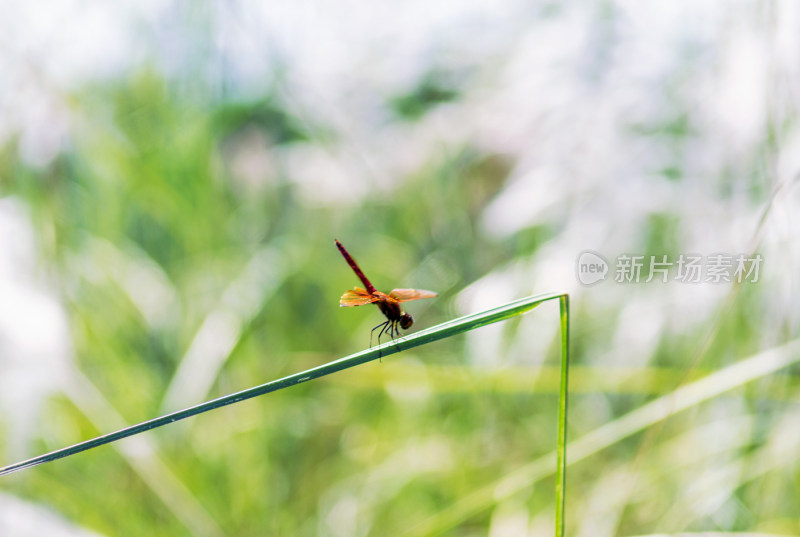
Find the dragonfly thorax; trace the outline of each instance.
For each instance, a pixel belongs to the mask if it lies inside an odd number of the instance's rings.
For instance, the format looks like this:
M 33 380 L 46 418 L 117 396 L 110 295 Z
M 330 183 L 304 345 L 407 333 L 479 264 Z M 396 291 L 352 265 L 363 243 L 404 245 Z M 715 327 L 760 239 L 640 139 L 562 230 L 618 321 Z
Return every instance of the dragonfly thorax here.
M 407 329 L 413 325 L 413 317 L 409 314 L 402 311 L 399 303 L 393 300 L 384 300 L 376 303 L 379 308 L 389 321 L 394 322 L 399 324 L 402 329 Z

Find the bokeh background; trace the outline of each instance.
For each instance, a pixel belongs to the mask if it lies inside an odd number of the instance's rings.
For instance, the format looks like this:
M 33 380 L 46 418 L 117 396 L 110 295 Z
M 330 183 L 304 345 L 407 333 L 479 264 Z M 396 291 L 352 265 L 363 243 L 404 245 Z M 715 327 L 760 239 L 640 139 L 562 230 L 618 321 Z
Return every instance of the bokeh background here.
M 671 416 L 622 433 L 631 415 L 694 382 L 758 355 L 791 343 L 799 336 L 800 198 L 800 5 L 791 0 L 631 1 L 296 2 L 58 1 L 0 1 L 0 466 L 333 360 L 366 347 L 381 314 L 373 308 L 339 309 L 338 296 L 358 283 L 334 247 L 334 236 L 344 243 L 379 289 L 411 287 L 436 290 L 440 297 L 408 305 L 420 328 L 536 293 L 567 291 L 572 296 L 573 360 L 569 436 L 583 448 L 567 474 L 567 534 L 590 537 L 700 531 L 800 534 L 800 370 L 793 365 L 758 374 Z M 526 316 L 216 411 L 80 455 L 0 478 L 0 535 L 204 536 L 552 535 L 559 313 L 556 303 L 541 306 Z M 589 249 L 613 262 L 619 255 L 742 254 L 763 256 L 757 283 L 614 282 L 585 287 L 576 279 L 576 260 Z

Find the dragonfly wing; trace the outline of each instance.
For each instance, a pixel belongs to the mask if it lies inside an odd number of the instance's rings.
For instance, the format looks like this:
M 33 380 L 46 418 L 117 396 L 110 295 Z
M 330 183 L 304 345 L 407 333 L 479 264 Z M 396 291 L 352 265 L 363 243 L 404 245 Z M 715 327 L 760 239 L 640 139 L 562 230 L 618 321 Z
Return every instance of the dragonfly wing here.
M 354 289 L 346 291 L 340 298 L 340 307 L 350 307 L 364 305 L 378 301 L 380 298 L 367 292 L 367 291 L 359 287 L 354 288 Z
M 402 302 L 420 299 L 437 297 L 437 293 L 431 291 L 414 289 L 394 289 L 388 295 L 399 302 Z

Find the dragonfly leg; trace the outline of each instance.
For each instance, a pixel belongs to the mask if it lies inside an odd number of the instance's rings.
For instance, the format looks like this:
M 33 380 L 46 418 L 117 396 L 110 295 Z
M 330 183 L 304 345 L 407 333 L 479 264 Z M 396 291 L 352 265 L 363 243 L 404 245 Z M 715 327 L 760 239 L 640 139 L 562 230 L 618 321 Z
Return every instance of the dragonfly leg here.
M 386 325 L 391 321 L 387 321 L 385 322 L 380 324 L 375 327 L 371 330 L 370 339 L 370 349 L 372 346 L 372 335 L 376 329 L 381 328 L 381 330 L 378 335 L 378 346 L 380 343 L 380 338 L 381 334 L 385 331 Z
M 372 346 L 371 342 L 372 334 L 376 329 L 381 328 L 379 332 L 377 337 L 378 341 L 378 346 L 380 346 L 380 338 L 385 332 L 387 328 L 391 325 L 391 321 L 387 320 L 386 322 L 380 324 L 372 329 L 370 339 L 370 349 Z M 379 350 L 379 362 L 381 359 L 381 354 Z
M 384 332 L 384 334 L 388 334 L 392 340 L 393 342 L 394 338 L 392 331 L 395 324 L 395 323 L 396 322 L 393 321 L 389 322 Z
M 395 336 L 398 338 L 402 338 L 402 336 L 400 332 L 399 333 L 398 323 L 396 320 L 393 324 L 393 328 Z M 398 350 L 399 351 L 400 351 L 400 347 L 399 342 L 393 335 L 392 338 Z
M 398 320 L 393 321 L 389 321 L 388 325 L 384 329 L 383 333 L 388 334 L 397 347 L 399 352 L 400 348 L 399 343 L 394 337 L 401 337 L 398 327 Z
M 398 327 L 398 321 L 387 320 L 387 321 L 378 325 L 372 329 L 370 337 L 370 349 L 372 346 L 372 334 L 376 330 L 380 328 L 377 337 L 379 347 L 380 345 L 380 340 L 381 336 L 388 334 L 397 347 L 399 352 L 400 348 L 399 342 L 394 338 L 401 338 L 402 336 Z M 381 355 L 379 351 L 379 361 L 381 357 Z

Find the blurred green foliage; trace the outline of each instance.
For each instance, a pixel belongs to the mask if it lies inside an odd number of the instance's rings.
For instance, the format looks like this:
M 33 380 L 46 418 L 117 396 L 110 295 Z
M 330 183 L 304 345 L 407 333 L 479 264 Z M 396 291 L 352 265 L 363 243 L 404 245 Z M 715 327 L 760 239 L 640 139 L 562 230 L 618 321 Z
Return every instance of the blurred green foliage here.
M 362 196 L 346 206 L 309 206 L 281 168 L 256 188 L 237 183 L 225 161 L 225 151 L 243 133 L 257 131 L 276 155 L 284 145 L 310 140 L 324 144 L 324 135 L 300 126 L 274 97 L 251 103 L 188 102 L 150 71 L 123 85 L 95 88 L 74 94 L 70 101 L 78 121 L 71 148 L 44 169 L 32 169 L 7 152 L 3 164 L 3 193 L 24 199 L 32 211 L 50 273 L 64 294 L 78 367 L 127 423 L 145 420 L 161 413 L 164 395 L 187 348 L 209 314 L 218 308 L 226 289 L 260 248 L 268 247 L 284 265 L 273 288 L 243 327 L 207 398 L 217 396 L 330 360 L 368 344 L 368 328 L 381 321 L 377 309 L 339 310 L 338 295 L 357 283 L 332 243 L 340 237 L 380 289 L 405 286 L 437 288 L 440 298 L 411 308 L 421 327 L 449 317 L 449 297 L 501 260 L 514 256 L 514 245 L 490 244 L 478 238 L 474 221 L 505 179 L 508 164 L 470 149 L 429 169 L 422 170 L 389 194 Z M 326 535 L 320 513 L 346 510 L 350 501 L 370 515 L 350 522 L 355 533 L 394 534 L 452 502 L 461 492 L 554 445 L 556 402 L 550 394 L 484 392 L 471 373 L 455 390 L 440 392 L 416 372 L 407 386 L 392 386 L 393 370 L 405 366 L 393 359 L 209 414 L 153 433 L 157 455 L 185 490 L 170 499 L 128 457 L 106 447 L 27 473 L 12 486 L 18 495 L 42 498 L 70 518 L 105 534 L 192 535 L 201 530 L 208 535 Z M 108 432 L 86 416 L 86 409 L 60 398 L 49 405 L 38 451 Z M 149 320 L 137 306 L 136 292 L 151 293 L 147 288 L 127 287 L 125 270 L 143 264 L 162 276 L 174 299 L 163 301 L 164 315 Z M 459 363 L 463 339 L 420 351 L 404 359 Z M 205 511 L 218 527 L 185 523 L 195 510 Z M 539 504 L 552 502 L 552 487 L 542 487 L 529 500 Z M 525 249 L 534 250 L 537 238 L 530 234 Z M 366 378 L 353 388 L 350 379 Z M 480 528 L 484 519 L 469 522 Z
M 31 211 L 44 273 L 58 293 L 68 318 L 77 384 L 48 400 L 29 450 L 42 453 L 175 409 L 271 380 L 336 358 L 369 345 L 369 330 L 382 319 L 375 308 L 339 309 L 338 296 L 358 283 L 332 243 L 339 237 L 378 288 L 415 287 L 436 290 L 440 297 L 408 306 L 420 327 L 455 316 L 459 292 L 488 274 L 507 280 L 511 269 L 534 271 L 534 257 L 563 232 L 569 215 L 557 212 L 507 235 L 489 235 L 480 222 L 488 207 L 512 183 L 515 156 L 488 151 L 469 141 L 449 145 L 387 186 L 375 177 L 355 178 L 338 196 L 310 196 L 327 181 L 327 168 L 308 185 L 292 173 L 293 151 L 305 144 L 333 153 L 338 149 L 335 129 L 300 115 L 279 84 L 256 100 L 217 96 L 205 87 L 162 78 L 155 69 L 145 69 L 120 81 L 81 88 L 67 96 L 72 119 L 69 146 L 47 165 L 37 167 L 19 158 L 15 139 L 0 151 L 0 194 L 20 198 Z M 4 490 L 49 506 L 77 524 L 107 535 L 326 535 L 399 535 L 447 510 L 555 448 L 557 376 L 541 364 L 557 362 L 557 313 L 544 307 L 495 331 L 450 340 L 213 412 L 153 432 L 146 441 L 96 449 L 1 481 Z M 797 471 L 786 452 L 771 462 L 770 449 L 796 445 L 782 437 L 796 423 L 797 375 L 784 375 L 676 417 L 654 429 L 626 438 L 569 471 L 567 519 L 569 530 L 602 522 L 620 535 L 705 529 L 800 532 L 797 510 Z M 683 323 L 661 311 L 671 304 L 649 305 L 646 286 L 627 286 L 620 300 L 600 311 L 574 302 L 573 349 L 577 368 L 570 434 L 577 436 L 616 419 L 702 373 L 714 371 L 795 333 L 756 286 L 733 288 L 711 318 Z M 509 501 L 479 503 L 471 516 L 443 532 L 452 535 L 501 535 L 503 523 L 524 518 L 524 527 L 551 531 L 553 477 L 536 482 Z M 423 75 L 410 90 L 386 98 L 387 121 L 412 126 L 462 95 L 457 79 L 435 72 Z M 686 184 L 684 157 L 696 130 L 687 111 L 670 109 L 661 122 L 635 124 L 634 134 L 664 142 L 667 165 L 649 167 L 656 182 Z M 647 209 L 631 240 L 644 255 L 679 254 L 694 223 L 663 208 Z M 196 348 L 206 358 L 189 388 L 176 381 Z M 494 338 L 505 355 L 477 364 L 481 342 Z M 637 336 L 656 325 L 652 348 Z M 751 195 L 760 200 L 767 187 L 756 184 Z M 704 504 L 719 498 L 719 509 Z

